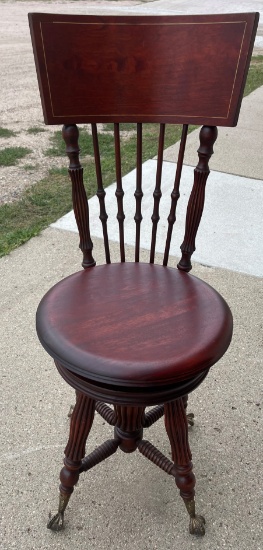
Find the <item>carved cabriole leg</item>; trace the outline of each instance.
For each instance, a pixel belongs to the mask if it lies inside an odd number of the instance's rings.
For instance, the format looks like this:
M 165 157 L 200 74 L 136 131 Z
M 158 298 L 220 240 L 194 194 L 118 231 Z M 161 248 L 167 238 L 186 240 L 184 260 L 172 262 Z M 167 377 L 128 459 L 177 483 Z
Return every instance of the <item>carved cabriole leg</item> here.
M 184 405 L 186 415 L 188 423 L 188 425 L 193 426 L 194 426 L 194 414 L 192 413 L 187 413 L 188 397 L 188 395 L 186 395 L 182 397 Z
M 61 471 L 60 476 L 61 483 L 60 488 L 60 493 L 58 513 L 49 521 L 47 527 L 51 529 L 59 529 L 63 527 L 64 517 L 64 513 L 70 497 L 79 478 L 80 469 L 82 464 L 82 459 L 85 455 L 85 449 L 86 441 L 92 425 L 94 417 L 95 405 L 95 401 L 84 395 L 78 392 L 77 395 L 77 401 L 72 414 L 71 420 L 69 440 L 65 450 L 64 466 Z
M 92 254 L 93 244 L 90 237 L 89 216 L 89 210 L 87 197 L 83 182 L 83 169 L 79 161 L 79 153 L 80 151 L 78 142 L 79 132 L 76 125 L 64 125 L 62 131 L 62 135 L 66 145 L 66 151 L 70 160 L 69 169 L 69 173 L 72 184 L 72 195 L 73 207 L 80 238 L 80 242 L 79 246 L 83 253 L 83 259 L 82 266 L 86 268 L 95 266 L 95 262 Z
M 195 515 L 195 504 L 194 497 L 195 477 L 192 470 L 191 453 L 188 441 L 188 426 L 183 399 L 181 398 L 171 403 L 165 404 L 164 409 L 166 430 L 171 444 L 172 456 L 174 463 L 174 473 L 176 484 L 180 491 L 180 494 L 183 499 L 188 512 L 190 516 L 190 521 L 189 530 L 191 534 L 204 535 L 205 530 L 204 526 L 205 522 L 204 517 Z
M 194 183 L 188 204 L 186 220 L 184 240 L 181 246 L 182 256 L 180 261 L 177 266 L 180 270 L 188 272 L 192 269 L 191 261 L 191 257 L 195 249 L 195 239 L 203 211 L 205 196 L 205 188 L 207 179 L 210 172 L 208 163 L 210 158 L 213 153 L 213 145 L 217 138 L 217 127 L 213 126 L 203 126 L 200 131 L 200 146 L 198 150 L 199 161 L 194 172 Z

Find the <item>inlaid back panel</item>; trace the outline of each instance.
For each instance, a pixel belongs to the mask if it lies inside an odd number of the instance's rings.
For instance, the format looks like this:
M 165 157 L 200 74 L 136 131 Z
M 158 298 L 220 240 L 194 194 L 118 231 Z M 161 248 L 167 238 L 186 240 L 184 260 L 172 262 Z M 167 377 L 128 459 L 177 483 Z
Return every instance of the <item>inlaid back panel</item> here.
M 83 172 L 79 158 L 78 130 L 76 123 L 90 123 L 93 142 L 97 181 L 97 192 L 105 249 L 105 261 L 110 264 L 110 254 L 104 186 L 101 165 L 97 124 L 112 122 L 116 172 L 116 214 L 118 222 L 121 262 L 125 262 L 125 221 L 120 123 L 132 122 L 137 124 L 136 176 L 134 189 L 135 205 L 128 205 L 134 212 L 135 234 L 135 262 L 139 262 L 143 196 L 143 183 L 142 178 L 143 124 L 156 122 L 160 125 L 156 174 L 152 208 L 152 230 L 149 261 L 154 262 L 162 193 L 162 171 L 166 124 L 182 124 L 181 142 L 171 192 L 170 208 L 167 214 L 167 235 L 163 247 L 164 255 L 163 264 L 167 265 L 180 190 L 180 179 L 189 124 L 201 125 L 200 141 L 192 191 L 187 208 L 184 240 L 181 246 L 182 256 L 177 268 L 187 271 L 191 270 L 191 256 L 195 249 L 195 240 L 204 207 L 206 181 L 209 174 L 209 162 L 217 135 L 217 126 L 234 126 L 237 122 L 258 21 L 257 13 L 199 16 L 125 17 L 30 14 L 29 18 L 34 52 L 45 122 L 49 124 L 64 124 L 63 136 L 70 161 L 69 172 L 71 178 L 73 205 L 79 232 L 84 267 L 94 266 L 87 197 L 83 183 Z
M 99 122 L 160 122 L 231 126 L 236 124 L 258 20 L 258 13 L 186 16 L 86 16 L 35 13 L 29 15 L 30 26 L 46 124 L 60 124 Z

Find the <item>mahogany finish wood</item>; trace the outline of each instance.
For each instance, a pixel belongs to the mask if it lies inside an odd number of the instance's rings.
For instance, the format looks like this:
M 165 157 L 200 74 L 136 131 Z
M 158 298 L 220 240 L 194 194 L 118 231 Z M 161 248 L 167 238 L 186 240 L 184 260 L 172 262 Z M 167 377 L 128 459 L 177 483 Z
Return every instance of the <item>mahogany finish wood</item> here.
M 172 456 L 174 463 L 174 474 L 176 484 L 180 491 L 180 494 L 184 501 L 190 516 L 190 524 L 189 529 L 191 534 L 197 534 L 201 535 L 205 534 L 204 526 L 205 522 L 204 517 L 195 515 L 195 504 L 194 499 L 195 493 L 194 489 L 195 485 L 195 477 L 192 470 L 192 457 L 188 441 L 188 424 L 185 409 L 184 399 L 179 399 L 173 402 L 165 404 L 164 408 L 165 418 L 165 425 L 171 445 L 172 452 Z
M 102 224 L 104 241 L 105 255 L 106 263 L 111 263 L 110 256 L 109 243 L 107 227 L 107 223 L 108 215 L 106 211 L 105 204 L 105 197 L 106 193 L 103 187 L 103 184 L 101 166 L 100 155 L 98 138 L 97 127 L 94 122 L 91 126 L 93 141 L 94 157 L 96 170 L 97 182 L 97 196 L 99 200 L 100 206 L 100 219 Z
M 35 13 L 29 16 L 45 120 L 49 124 L 64 124 L 90 122 L 161 122 L 231 126 L 236 124 L 257 26 L 258 14 L 235 14 L 183 16 L 85 16 Z
M 121 262 L 125 262 L 125 252 L 124 229 L 124 224 L 125 216 L 123 208 L 123 201 L 124 193 L 122 185 L 121 164 L 120 141 L 119 124 L 115 123 L 114 126 L 115 153 L 116 167 L 116 191 L 115 193 L 117 200 L 118 207 L 117 218 L 119 225 L 120 254 Z
M 66 382 L 79 392 L 91 396 L 94 400 L 105 401 L 111 404 L 117 404 L 130 406 L 134 404 L 144 406 L 149 406 L 166 402 L 182 397 L 186 394 L 191 392 L 201 384 L 210 370 L 206 369 L 201 373 L 181 382 L 167 386 L 156 386 L 144 389 L 141 387 L 137 388 L 108 385 L 98 383 L 73 373 L 55 359 L 55 364 L 59 372 Z M 108 420 L 102 415 L 104 419 Z
M 171 206 L 169 215 L 167 220 L 168 222 L 168 226 L 166 242 L 163 263 L 164 266 L 167 266 L 173 229 L 174 224 L 176 220 L 176 210 L 178 199 L 180 198 L 180 194 L 179 190 L 184 156 L 186 142 L 188 129 L 188 125 L 183 125 L 181 138 L 176 172 L 175 178 L 174 187 L 171 194 Z
M 160 123 L 160 129 L 158 149 L 157 167 L 156 176 L 156 185 L 153 194 L 154 202 L 153 213 L 151 218 L 152 222 L 152 234 L 150 256 L 150 263 L 154 263 L 155 249 L 156 244 L 157 226 L 160 218 L 159 213 L 159 206 L 162 194 L 161 189 L 162 168 L 163 164 L 164 136 L 165 138 L 165 125 Z
M 142 218 L 142 214 L 141 207 L 143 195 L 142 186 L 142 124 L 138 122 L 137 127 L 137 152 L 136 175 L 136 189 L 134 194 L 136 201 L 136 210 L 134 218 L 136 225 L 135 252 L 135 262 L 139 262 L 140 250 L 140 235 Z
M 232 332 L 232 316 L 229 308 L 221 296 L 211 287 L 196 277 L 186 277 L 185 274 L 172 268 L 140 263 L 123 263 L 106 265 L 78 272 L 55 285 L 45 296 L 39 306 L 37 314 L 37 329 L 40 340 L 45 349 L 65 367 L 75 373 L 89 379 L 109 385 L 139 387 L 167 386 L 192 377 L 210 367 L 222 356 L 230 343 Z
M 195 249 L 195 239 L 203 211 L 205 198 L 205 187 L 208 176 L 210 172 L 208 162 L 213 152 L 213 145 L 217 138 L 218 133 L 216 127 L 208 127 L 202 126 L 200 133 L 200 146 L 198 150 L 199 162 L 194 172 L 194 184 L 188 204 L 186 220 L 186 226 L 184 240 L 181 246 L 182 257 L 178 265 L 178 269 L 189 272 L 192 268 L 190 259 Z
M 204 535 L 205 519 L 195 513 L 195 482 L 188 439 L 188 424 L 194 425 L 192 413 L 187 414 L 188 394 L 201 384 L 210 369 L 225 353 L 232 337 L 232 315 L 224 299 L 210 286 L 189 274 L 196 236 L 204 207 L 206 182 L 209 174 L 209 162 L 217 135 L 217 125 L 234 126 L 237 122 L 259 15 L 246 13 L 202 16 L 124 17 L 30 14 L 29 19 L 45 121 L 49 124 L 64 124 L 62 133 L 68 155 L 73 205 L 80 237 L 84 269 L 59 282 L 42 299 L 37 312 L 37 331 L 41 343 L 54 360 L 59 373 L 76 391 L 77 401 L 71 419 L 70 433 L 60 477 L 61 481 L 58 513 L 49 521 L 48 527 L 54 529 L 63 526 L 65 510 L 80 473 L 89 470 L 119 450 L 127 453 L 138 451 L 169 475 L 173 476 L 190 517 L 190 533 Z M 78 129 L 75 123 L 91 123 L 100 217 L 104 242 L 106 264 L 95 268 L 87 198 L 83 182 L 83 171 L 79 158 Z M 180 190 L 180 182 L 189 123 L 202 125 L 193 187 L 188 204 L 182 254 L 177 269 L 167 267 Z M 144 122 L 160 122 L 156 177 L 152 208 L 152 235 L 149 264 L 139 263 L 144 181 L 142 177 L 143 127 Z M 113 122 L 116 171 L 116 214 L 119 226 L 120 263 L 111 264 L 106 208 L 97 123 Z M 134 227 L 135 263 L 125 263 L 125 221 L 120 122 L 137 122 L 136 179 L 134 193 Z M 165 123 L 181 123 L 183 127 L 167 222 L 167 232 L 162 266 L 154 264 L 160 210 Z M 114 436 L 85 457 L 85 444 L 92 426 L 95 411 L 114 428 Z M 163 416 L 172 451 L 172 461 L 144 437 L 144 431 Z M 155 407 L 146 412 L 147 405 Z
M 64 467 L 62 469 L 60 473 L 60 494 L 61 496 L 58 513 L 49 521 L 48 526 L 50 528 L 63 523 L 64 511 L 68 503 L 70 497 L 79 478 L 80 470 L 82 463 L 82 458 L 85 457 L 85 447 L 87 438 L 93 422 L 95 407 L 95 401 L 78 392 L 76 404 L 72 414 L 69 438 L 65 451 Z
M 80 242 L 79 246 L 83 253 L 83 261 L 82 266 L 85 268 L 94 266 L 95 262 L 92 255 L 93 244 L 90 237 L 89 218 L 89 210 L 87 197 L 83 182 L 83 169 L 79 161 L 79 153 L 80 151 L 78 141 L 79 132 L 76 125 L 72 125 L 68 126 L 63 126 L 62 135 L 66 144 L 66 151 L 70 160 L 69 169 L 69 173 L 72 183 L 72 197 L 73 207 L 80 238 Z

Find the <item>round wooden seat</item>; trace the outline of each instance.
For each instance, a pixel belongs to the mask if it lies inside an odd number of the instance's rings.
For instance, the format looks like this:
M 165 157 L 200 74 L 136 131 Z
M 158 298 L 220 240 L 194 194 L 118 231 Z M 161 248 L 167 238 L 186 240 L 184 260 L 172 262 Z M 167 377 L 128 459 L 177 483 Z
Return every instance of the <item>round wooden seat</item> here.
M 229 307 L 221 296 L 211 287 L 196 277 L 174 269 L 151 264 L 124 263 L 100 266 L 75 273 L 57 284 L 47 293 L 40 303 L 37 314 L 37 332 L 43 346 L 52 357 L 72 372 L 93 381 L 110 385 L 143 388 L 170 385 L 192 377 L 212 366 L 225 352 L 230 342 L 232 333 L 232 317 Z

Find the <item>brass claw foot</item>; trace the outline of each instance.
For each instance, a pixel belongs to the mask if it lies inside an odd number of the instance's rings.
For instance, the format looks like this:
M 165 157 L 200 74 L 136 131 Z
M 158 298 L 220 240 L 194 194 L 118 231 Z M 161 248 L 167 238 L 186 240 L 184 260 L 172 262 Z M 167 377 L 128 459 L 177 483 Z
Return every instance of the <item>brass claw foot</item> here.
M 194 517 L 190 517 L 189 532 L 194 535 L 203 536 L 205 535 L 205 529 L 204 524 L 205 526 L 205 518 L 202 516 L 198 516 L 198 515 Z
M 68 503 L 71 495 L 64 495 L 60 494 L 59 501 L 58 513 L 53 516 L 49 520 L 47 524 L 47 528 L 52 530 L 57 531 L 62 529 L 64 525 L 64 513 Z
M 187 419 L 188 425 L 193 426 L 194 426 L 194 415 L 193 413 L 189 413 L 186 415 Z
M 184 499 L 184 502 L 190 517 L 189 530 L 190 534 L 201 536 L 205 536 L 205 517 L 201 516 L 195 514 L 195 503 L 194 499 L 190 500 L 188 500 Z
M 52 530 L 57 531 L 63 529 L 64 525 L 64 512 L 58 512 L 57 514 L 52 517 L 51 518 L 48 522 L 47 524 L 47 528 Z

